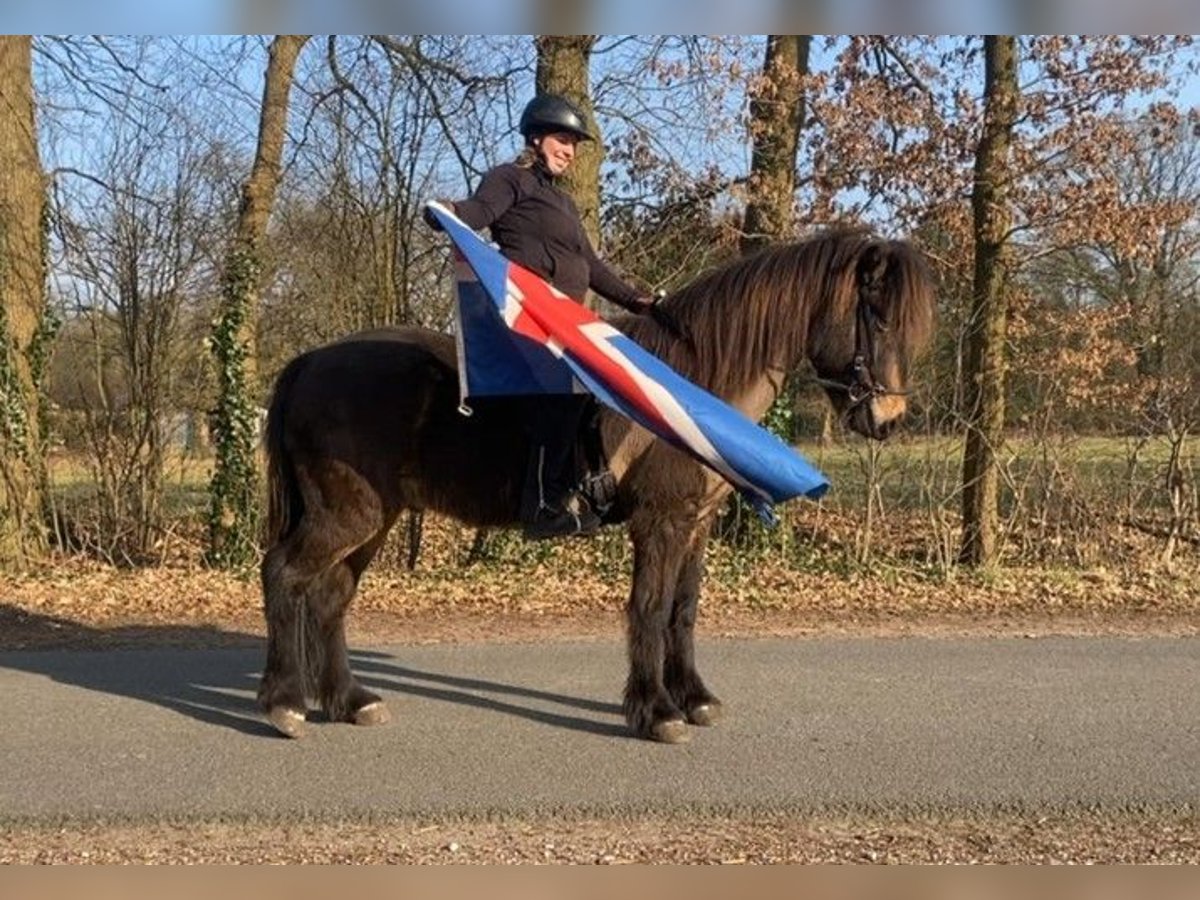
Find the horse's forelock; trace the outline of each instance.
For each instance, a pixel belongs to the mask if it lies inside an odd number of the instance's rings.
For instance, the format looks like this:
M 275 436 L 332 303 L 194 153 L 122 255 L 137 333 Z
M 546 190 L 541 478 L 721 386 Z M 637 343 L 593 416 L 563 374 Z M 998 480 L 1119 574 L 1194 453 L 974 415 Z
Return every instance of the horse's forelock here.
M 883 310 L 891 326 L 896 329 L 898 343 L 910 356 L 925 346 L 932 332 L 934 312 L 934 300 L 931 274 L 923 258 L 912 245 L 901 241 L 880 242 L 888 257 L 888 264 L 884 271 L 881 297 L 888 307 Z

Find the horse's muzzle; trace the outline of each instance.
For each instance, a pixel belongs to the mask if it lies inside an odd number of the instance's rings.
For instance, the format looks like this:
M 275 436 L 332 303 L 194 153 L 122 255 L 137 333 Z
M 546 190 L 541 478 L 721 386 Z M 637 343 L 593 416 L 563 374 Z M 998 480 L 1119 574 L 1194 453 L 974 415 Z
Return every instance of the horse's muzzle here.
M 865 437 L 881 441 L 886 439 L 895 431 L 905 412 L 904 404 L 900 402 L 898 410 L 894 405 L 886 402 L 889 398 L 876 397 L 850 406 L 844 413 L 845 424 L 853 431 Z

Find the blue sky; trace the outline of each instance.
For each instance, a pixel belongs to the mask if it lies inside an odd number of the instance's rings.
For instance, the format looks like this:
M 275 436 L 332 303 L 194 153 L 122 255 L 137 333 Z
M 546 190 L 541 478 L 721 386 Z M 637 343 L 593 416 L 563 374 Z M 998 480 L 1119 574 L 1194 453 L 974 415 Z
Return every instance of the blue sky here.
M 239 146 L 247 153 L 253 153 L 267 37 L 250 40 L 238 66 L 228 71 L 207 70 L 219 77 L 236 80 L 240 88 L 234 114 L 223 116 L 225 133 L 222 138 Z M 744 172 L 749 166 L 749 147 L 743 133 L 728 130 L 706 137 L 688 131 L 664 138 L 672 155 L 685 160 L 690 170 L 699 171 L 711 163 L 729 174 Z M 73 166 L 89 172 L 94 167 L 85 157 L 105 144 L 93 121 L 59 133 L 57 143 L 43 142 L 44 162 L 49 166 Z M 1181 102 L 1188 106 L 1200 106 L 1200 77 L 1193 71 L 1181 73 Z M 493 149 L 498 158 L 513 154 L 520 143 L 515 133 L 503 134 L 503 122 Z M 593 66 L 593 86 L 600 84 L 605 66 L 621 66 L 620 55 L 611 57 L 598 55 Z M 222 36 L 202 37 L 187 42 L 201 52 L 210 47 L 215 51 L 231 41 Z M 449 183 L 437 188 L 452 193 L 465 189 L 462 171 L 445 171 Z M 821 70 L 829 66 L 828 53 L 822 49 L 824 41 L 814 41 L 814 69 Z M 189 97 L 195 97 L 197 114 L 203 113 L 202 87 L 192 86 Z M 325 48 L 311 44 L 306 52 L 318 65 Z M 186 90 L 185 79 L 171 79 L 179 90 Z M 623 106 L 619 97 L 608 98 L 617 109 Z M 761 51 L 751 49 L 749 56 L 751 65 Z M 609 127 L 618 124 L 600 121 L 610 135 Z M 198 5 L 180 2 L 179 9 Z M 521 96 L 513 98 L 518 110 Z M 46 0 L 50 2 L 72 2 L 68 0 Z

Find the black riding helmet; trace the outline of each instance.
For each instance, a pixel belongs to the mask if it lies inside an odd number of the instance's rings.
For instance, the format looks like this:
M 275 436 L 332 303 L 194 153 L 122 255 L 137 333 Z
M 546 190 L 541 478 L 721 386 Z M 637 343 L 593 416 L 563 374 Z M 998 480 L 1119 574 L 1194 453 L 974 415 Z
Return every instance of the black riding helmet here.
M 587 129 L 585 117 L 578 107 L 563 97 L 551 94 L 539 94 L 527 103 L 521 115 L 519 123 L 519 132 L 528 140 L 540 135 L 557 132 L 565 132 L 577 135 L 582 140 L 594 140 L 593 136 Z

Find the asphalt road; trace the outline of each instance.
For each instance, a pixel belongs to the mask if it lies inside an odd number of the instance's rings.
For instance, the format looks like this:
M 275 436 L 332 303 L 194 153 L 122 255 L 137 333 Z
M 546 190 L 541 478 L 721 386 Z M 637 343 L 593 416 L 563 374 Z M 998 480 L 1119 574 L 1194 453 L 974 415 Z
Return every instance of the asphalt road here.
M 727 704 L 729 717 L 720 727 L 700 730 L 687 745 L 662 746 L 627 737 L 617 703 L 625 672 L 624 648 L 616 642 L 388 647 L 355 650 L 354 665 L 391 705 L 393 723 L 375 729 L 314 722 L 303 740 L 278 739 L 259 719 L 252 702 L 262 655 L 259 649 L 0 652 L 0 694 L 5 702 L 0 737 L 0 820 L 235 818 L 266 819 L 566 813 L 837 812 L 898 815 L 1155 811 L 1193 813 L 1200 808 L 1200 638 L 1031 638 L 906 638 L 725 640 L 702 642 L 698 654 L 705 677 Z

